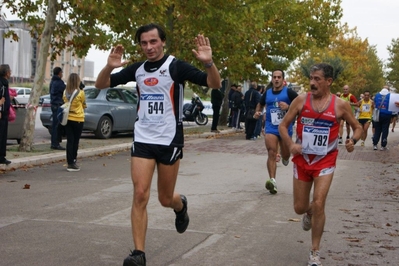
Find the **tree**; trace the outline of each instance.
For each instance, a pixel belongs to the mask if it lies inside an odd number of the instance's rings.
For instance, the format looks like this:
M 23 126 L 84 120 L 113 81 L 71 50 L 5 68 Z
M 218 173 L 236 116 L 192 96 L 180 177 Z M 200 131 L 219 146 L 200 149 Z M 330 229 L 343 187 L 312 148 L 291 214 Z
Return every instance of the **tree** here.
M 289 0 L 285 1 L 201 0 L 196 1 L 176 0 L 153 0 L 123 1 L 105 0 L 101 1 L 91 0 L 67 0 L 59 2 L 57 11 L 55 28 L 50 43 L 53 56 L 57 56 L 64 49 L 74 50 L 77 55 L 85 55 L 91 45 L 102 50 L 108 50 L 117 43 L 124 45 L 126 58 L 132 61 L 143 59 L 140 47 L 134 44 L 134 34 L 139 26 L 152 22 L 160 24 L 166 29 L 167 35 L 166 52 L 202 68 L 204 67 L 193 56 L 191 50 L 194 46 L 193 39 L 198 33 L 203 33 L 211 40 L 214 56 L 214 61 L 220 70 L 222 77 L 227 77 L 231 80 L 243 80 L 254 79 L 267 83 L 265 71 L 269 71 L 276 67 L 275 62 L 289 64 L 304 51 L 314 46 L 325 46 L 330 42 L 329 36 L 336 32 L 338 23 L 342 15 L 341 0 Z M 42 13 L 47 11 L 48 6 L 47 2 L 23 0 L 19 2 L 11 0 L 2 0 L 9 9 L 31 25 L 33 34 L 42 34 L 44 22 Z
M 392 45 L 388 46 L 389 56 L 387 66 L 389 68 L 387 76 L 387 80 L 392 84 L 394 88 L 398 88 L 399 84 L 399 38 L 395 39 L 392 39 L 391 44 Z
M 33 106 L 37 106 L 43 85 L 44 80 L 44 76 L 47 60 L 49 54 L 50 40 L 52 36 L 55 26 L 55 20 L 57 12 L 57 0 L 48 0 L 48 7 L 47 11 L 46 20 L 41 38 L 41 43 L 39 55 L 37 68 L 37 72 L 34 79 L 34 86 L 30 98 L 31 105 L 27 109 L 27 115 L 25 116 L 24 127 L 24 132 L 19 148 L 20 151 L 31 151 L 32 147 L 35 125 L 36 108 Z
M 330 45 L 324 48 L 318 48 L 316 47 L 311 49 L 300 57 L 297 64 L 295 64 L 290 72 L 293 81 L 302 85 L 306 88 L 310 87 L 308 77 L 303 75 L 303 67 L 310 67 L 309 62 L 327 62 L 334 66 L 336 71 L 338 70 L 339 74 L 334 81 L 331 88 L 332 92 L 341 91 L 342 87 L 346 84 L 350 86 L 352 94 L 358 95 L 363 92 L 369 80 L 366 75 L 370 75 L 371 68 L 378 69 L 378 60 L 372 57 L 372 49 L 371 51 L 367 40 L 362 40 L 357 34 L 356 29 L 349 29 L 345 23 L 336 35 L 331 36 Z
M 365 73 L 366 84 L 362 92 L 366 91 L 367 90 L 374 94 L 380 91 L 380 90 L 385 84 L 384 74 L 383 69 L 383 63 L 379 57 L 378 59 L 376 48 L 376 46 L 370 46 L 367 52 L 367 58 L 368 64 L 370 68 Z

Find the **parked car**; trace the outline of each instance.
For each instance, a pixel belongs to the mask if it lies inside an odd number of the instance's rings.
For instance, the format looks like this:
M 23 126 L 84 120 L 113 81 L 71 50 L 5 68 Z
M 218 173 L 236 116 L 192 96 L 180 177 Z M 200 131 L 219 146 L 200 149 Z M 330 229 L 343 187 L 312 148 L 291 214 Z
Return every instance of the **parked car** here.
M 50 94 L 46 94 L 48 95 L 43 95 L 39 97 L 39 105 L 41 106 L 43 103 L 44 99 L 49 99 L 50 101 Z
M 26 114 L 27 110 L 26 111 L 25 105 L 21 104 L 20 105 L 16 99 L 12 100 L 12 104 L 16 112 L 16 117 L 15 121 L 11 122 L 9 122 L 8 127 L 7 135 L 7 139 L 12 139 L 16 140 L 19 145 L 23 135 L 23 128 Z
M 83 131 L 88 132 L 93 132 L 97 138 L 105 139 L 111 137 L 112 134 L 127 132 L 132 132 L 136 118 L 137 113 L 137 95 L 133 89 L 124 87 L 107 88 L 102 90 L 100 90 L 94 87 L 86 87 L 84 90 L 86 98 L 85 120 L 83 128 Z M 51 135 L 52 120 L 52 116 L 50 100 L 49 98 L 44 98 L 40 118 L 44 127 L 46 127 Z
M 21 104 L 27 104 L 29 100 L 31 92 L 31 88 L 19 87 L 11 87 L 11 88 L 16 90 L 17 92 L 17 96 L 14 98 Z

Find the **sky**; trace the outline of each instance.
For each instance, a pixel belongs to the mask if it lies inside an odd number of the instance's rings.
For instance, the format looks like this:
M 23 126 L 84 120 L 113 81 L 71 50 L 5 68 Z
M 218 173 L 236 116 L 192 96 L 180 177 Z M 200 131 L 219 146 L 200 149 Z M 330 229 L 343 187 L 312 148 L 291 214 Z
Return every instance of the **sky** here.
M 347 22 L 350 28 L 356 27 L 358 35 L 363 39 L 367 38 L 370 45 L 375 45 L 376 47 L 378 57 L 385 63 L 389 56 L 387 49 L 387 47 L 391 45 L 392 39 L 399 38 L 399 20 L 396 13 L 399 11 L 399 0 L 342 0 L 341 5 L 343 9 L 343 16 L 340 22 Z M 106 63 L 107 57 L 110 51 L 101 51 L 93 49 L 90 49 L 88 54 L 85 60 L 94 61 L 94 75 L 96 77 Z M 9 14 L 6 18 L 12 19 Z M 3 8 L 3 12 L 7 12 Z

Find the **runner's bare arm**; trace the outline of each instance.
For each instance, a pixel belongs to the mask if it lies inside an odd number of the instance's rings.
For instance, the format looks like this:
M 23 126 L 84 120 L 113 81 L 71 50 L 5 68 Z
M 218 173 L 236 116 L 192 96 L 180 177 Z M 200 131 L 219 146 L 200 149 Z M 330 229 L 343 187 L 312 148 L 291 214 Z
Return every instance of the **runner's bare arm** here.
M 300 144 L 296 144 L 289 135 L 288 133 L 288 129 L 291 122 L 293 122 L 302 109 L 306 99 L 307 94 L 302 94 L 295 98 L 291 104 L 290 107 L 284 117 L 279 126 L 279 131 L 282 142 L 287 143 L 288 146 L 291 153 L 294 155 L 302 153 L 302 148 Z

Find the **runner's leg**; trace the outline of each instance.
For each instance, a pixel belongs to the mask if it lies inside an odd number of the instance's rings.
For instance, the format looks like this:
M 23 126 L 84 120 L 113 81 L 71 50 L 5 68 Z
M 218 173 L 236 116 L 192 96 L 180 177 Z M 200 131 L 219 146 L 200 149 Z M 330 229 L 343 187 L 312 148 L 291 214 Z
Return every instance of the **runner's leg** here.
M 136 157 L 131 157 L 131 176 L 133 184 L 133 200 L 131 212 L 131 216 L 132 232 L 134 244 L 136 250 L 145 251 L 145 241 L 148 221 L 147 210 L 147 206 L 150 195 L 150 189 L 152 178 L 154 171 L 156 163 L 154 159 L 148 159 Z

